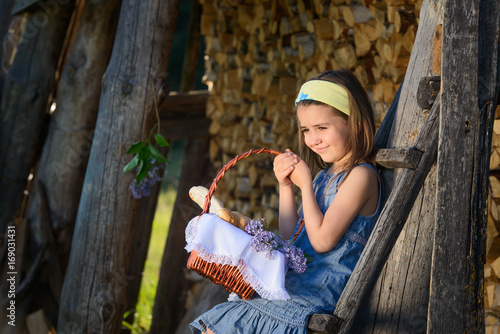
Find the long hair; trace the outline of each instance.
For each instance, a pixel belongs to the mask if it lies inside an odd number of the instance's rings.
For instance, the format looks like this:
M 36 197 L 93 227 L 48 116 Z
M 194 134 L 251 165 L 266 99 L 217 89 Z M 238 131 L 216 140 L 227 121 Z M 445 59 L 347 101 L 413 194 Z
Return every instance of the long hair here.
M 354 75 L 350 72 L 346 70 L 331 70 L 320 73 L 309 80 L 322 80 L 329 81 L 341 86 L 347 91 L 349 103 L 350 116 L 330 106 L 333 112 L 342 117 L 348 122 L 348 141 L 346 150 L 352 154 L 345 164 L 341 168 L 341 172 L 345 171 L 349 175 L 355 165 L 361 162 L 366 162 L 375 166 L 375 154 L 374 145 L 375 127 L 373 110 L 367 94 L 363 87 Z M 299 129 L 298 133 L 299 141 L 299 155 L 303 158 L 313 171 L 328 169 L 332 164 L 324 161 L 305 144 L 304 135 L 300 130 L 300 125 L 297 119 Z M 314 104 L 321 105 L 327 105 L 321 102 L 312 100 L 303 100 L 298 102 L 297 106 L 306 106 Z

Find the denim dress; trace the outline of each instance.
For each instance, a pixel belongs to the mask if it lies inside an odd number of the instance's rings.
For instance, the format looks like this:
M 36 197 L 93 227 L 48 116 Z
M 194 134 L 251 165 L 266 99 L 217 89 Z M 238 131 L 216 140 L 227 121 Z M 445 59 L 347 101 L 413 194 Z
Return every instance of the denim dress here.
M 235 297 L 230 301 L 220 304 L 203 314 L 190 324 L 191 332 L 199 333 L 208 327 L 214 334 L 275 333 L 307 333 L 307 327 L 310 315 L 317 313 L 333 313 L 337 302 L 358 260 L 370 234 L 373 229 L 381 209 L 381 184 L 380 178 L 372 165 L 362 163 L 356 166 L 366 166 L 375 172 L 379 181 L 379 197 L 376 212 L 369 216 L 357 215 L 346 232 L 333 249 L 324 253 L 317 253 L 311 245 L 305 227 L 300 233 L 294 243 L 313 259 L 304 273 L 299 274 L 291 270 L 287 272 L 285 280 L 285 287 L 290 296 L 288 300 L 269 300 L 256 296 L 249 300 L 243 300 Z M 321 171 L 313 182 L 316 198 L 323 215 L 335 197 L 338 184 L 344 179 L 345 173 L 339 175 Z

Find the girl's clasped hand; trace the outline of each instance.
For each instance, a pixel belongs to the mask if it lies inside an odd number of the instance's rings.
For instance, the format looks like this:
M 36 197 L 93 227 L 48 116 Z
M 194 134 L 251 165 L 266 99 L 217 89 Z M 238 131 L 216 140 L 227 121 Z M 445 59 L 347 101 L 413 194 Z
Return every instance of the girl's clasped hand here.
M 294 180 L 298 183 L 299 174 L 303 174 L 308 172 L 310 177 L 310 170 L 306 163 L 296 154 L 291 151 L 290 149 L 286 149 L 285 152 L 277 156 L 274 161 L 273 168 L 276 177 L 280 185 L 288 186 L 292 186 L 293 182 L 291 178 L 291 174 L 298 169 L 298 171 L 294 173 Z

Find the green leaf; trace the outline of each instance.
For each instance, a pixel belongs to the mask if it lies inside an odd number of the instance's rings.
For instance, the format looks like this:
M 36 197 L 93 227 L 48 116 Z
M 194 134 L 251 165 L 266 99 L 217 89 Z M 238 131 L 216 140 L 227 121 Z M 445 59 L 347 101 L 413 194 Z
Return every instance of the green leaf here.
M 152 157 L 157 161 L 163 163 L 167 162 L 167 160 L 154 146 L 150 145 L 148 147 Z
M 134 308 L 131 309 L 126 311 L 123 315 L 123 319 L 125 319 L 131 314 L 136 311 L 135 310 Z
M 143 160 L 141 159 L 139 166 L 140 166 L 139 171 L 136 178 L 137 183 L 139 183 L 147 174 L 149 167 L 149 160 Z
M 152 158 L 149 148 L 149 144 L 148 146 L 144 146 L 143 149 L 142 147 L 138 154 L 140 155 L 141 160 L 143 160 L 149 162 Z
M 155 135 L 155 140 L 158 145 L 158 146 L 162 147 L 166 147 L 170 146 L 170 145 L 166 139 L 165 140 L 164 136 L 158 133 L 158 134 Z
M 133 325 L 130 324 L 124 320 L 122 320 L 122 326 L 123 326 L 132 331 L 134 330 L 134 329 Z
M 140 159 L 138 154 L 136 154 L 132 160 L 124 167 L 123 172 L 124 173 L 126 173 L 130 171 L 136 167 L 139 163 Z
M 127 152 L 127 154 L 134 154 L 139 152 L 145 145 L 145 143 L 141 141 L 138 141 L 131 146 Z
M 313 262 L 313 258 L 309 255 L 305 253 L 304 254 L 304 255 L 306 259 L 306 264 L 312 263 Z

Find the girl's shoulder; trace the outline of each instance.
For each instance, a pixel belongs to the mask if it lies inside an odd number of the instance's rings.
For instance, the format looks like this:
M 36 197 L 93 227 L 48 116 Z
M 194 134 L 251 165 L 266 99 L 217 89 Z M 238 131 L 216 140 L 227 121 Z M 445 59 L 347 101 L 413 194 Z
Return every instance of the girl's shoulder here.
M 360 173 L 373 176 L 378 178 L 379 176 L 379 174 L 376 168 L 372 165 L 368 163 L 359 163 L 354 166 L 351 172 L 351 173 L 355 171 L 359 174 Z
M 375 167 L 370 164 L 366 163 L 360 163 L 353 167 L 353 168 L 347 177 L 350 179 L 354 178 L 360 181 L 364 181 L 372 185 L 378 185 L 380 181 L 380 177 Z

